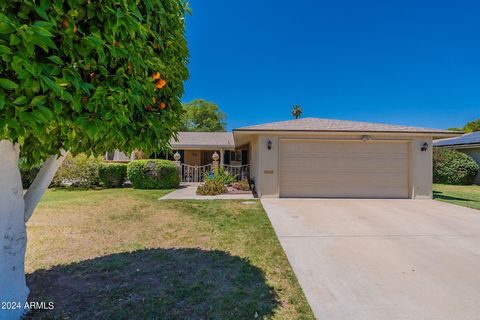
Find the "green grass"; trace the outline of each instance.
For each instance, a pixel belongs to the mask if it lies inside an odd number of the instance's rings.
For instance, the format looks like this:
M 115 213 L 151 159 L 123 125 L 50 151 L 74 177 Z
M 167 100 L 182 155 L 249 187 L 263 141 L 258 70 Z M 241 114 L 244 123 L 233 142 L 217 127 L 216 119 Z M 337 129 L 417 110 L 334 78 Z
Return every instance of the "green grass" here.
M 450 185 L 434 184 L 433 189 L 434 199 L 451 203 L 458 205 L 480 210 L 480 186 L 477 185 L 465 186 Z
M 32 313 L 29 318 L 89 319 L 315 319 L 259 201 L 247 204 L 235 200 L 191 201 L 170 200 L 161 202 L 156 199 L 169 191 L 122 189 L 93 191 L 77 191 L 49 190 L 28 224 L 28 242 L 26 263 L 27 281 L 31 291 L 30 301 L 53 301 L 56 309 Z

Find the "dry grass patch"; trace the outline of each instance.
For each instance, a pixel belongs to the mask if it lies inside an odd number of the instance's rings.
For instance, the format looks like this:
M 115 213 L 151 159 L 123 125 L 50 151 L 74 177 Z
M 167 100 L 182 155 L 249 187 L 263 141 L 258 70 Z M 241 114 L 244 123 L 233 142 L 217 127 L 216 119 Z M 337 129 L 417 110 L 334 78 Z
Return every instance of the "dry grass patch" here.
M 74 319 L 98 318 L 108 319 L 253 319 L 256 315 L 261 319 L 314 319 L 311 311 L 259 201 L 249 205 L 235 200 L 192 201 L 157 201 L 167 191 L 151 190 L 112 189 L 93 191 L 73 191 L 49 190 L 28 225 L 29 240 L 26 263 L 32 300 L 54 301 L 57 307 L 51 312 L 33 313 L 31 318 L 56 317 Z

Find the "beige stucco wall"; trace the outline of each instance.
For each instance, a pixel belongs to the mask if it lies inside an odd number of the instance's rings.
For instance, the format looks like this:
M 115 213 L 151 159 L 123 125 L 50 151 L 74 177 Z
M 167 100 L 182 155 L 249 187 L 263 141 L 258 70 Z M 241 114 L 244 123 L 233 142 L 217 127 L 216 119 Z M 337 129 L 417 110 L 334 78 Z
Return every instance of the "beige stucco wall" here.
M 480 147 L 478 148 L 459 149 L 456 150 L 466 154 L 473 158 L 477 163 L 478 164 L 480 165 Z M 475 178 L 474 183 L 480 185 L 480 171 Z
M 297 135 L 293 136 L 273 134 L 261 134 L 255 136 L 252 150 L 253 152 L 252 156 L 254 169 L 254 176 L 256 183 L 256 191 L 260 197 L 279 197 L 279 179 L 278 175 L 279 169 L 279 140 L 283 138 L 313 138 L 318 139 L 361 140 L 362 135 L 341 135 L 323 134 Z M 419 137 L 392 135 L 385 136 L 372 134 L 370 136 L 375 140 L 408 140 L 410 147 L 409 174 L 409 189 L 410 197 L 417 199 L 427 199 L 432 197 L 432 137 Z M 421 152 L 421 147 L 426 141 L 429 146 L 427 152 Z M 271 150 L 266 149 L 268 141 L 272 141 L 272 146 Z

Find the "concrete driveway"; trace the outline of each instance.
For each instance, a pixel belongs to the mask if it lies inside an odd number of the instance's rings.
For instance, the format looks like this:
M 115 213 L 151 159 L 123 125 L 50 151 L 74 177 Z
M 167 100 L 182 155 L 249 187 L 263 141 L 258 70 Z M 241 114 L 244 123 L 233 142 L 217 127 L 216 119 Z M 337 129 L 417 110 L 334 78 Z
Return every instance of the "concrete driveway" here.
M 480 319 L 480 211 L 429 200 L 374 200 L 314 199 L 262 199 L 262 203 L 268 215 L 317 319 Z

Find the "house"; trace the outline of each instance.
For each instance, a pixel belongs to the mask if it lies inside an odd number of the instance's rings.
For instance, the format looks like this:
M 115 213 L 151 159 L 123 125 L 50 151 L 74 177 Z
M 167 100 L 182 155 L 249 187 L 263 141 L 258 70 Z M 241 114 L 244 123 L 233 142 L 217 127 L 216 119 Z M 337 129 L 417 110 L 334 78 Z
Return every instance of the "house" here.
M 314 118 L 299 119 L 249 126 L 235 129 L 231 132 L 181 132 L 170 141 L 172 153 L 168 155 L 152 155 L 157 158 L 179 159 L 182 181 L 189 182 L 202 181 L 205 174 L 212 172 L 212 158 L 218 156 L 219 166 L 241 178 L 249 177 L 254 181 L 256 193 L 261 197 L 391 198 L 427 199 L 432 197 L 432 141 L 436 139 L 457 137 L 462 134 L 454 131 L 406 126 Z
M 466 154 L 473 158 L 480 166 L 480 132 L 473 132 L 457 137 L 438 140 L 434 141 L 434 147 L 442 147 L 452 149 Z M 480 184 L 480 172 L 475 178 L 474 183 Z
M 329 197 L 352 198 L 398 198 L 427 199 L 432 197 L 432 139 L 456 137 L 459 133 L 446 130 L 360 122 L 312 118 L 301 119 L 256 125 L 239 128 L 233 131 L 236 146 L 248 146 L 251 167 L 251 176 L 254 180 L 257 193 L 261 197 Z

